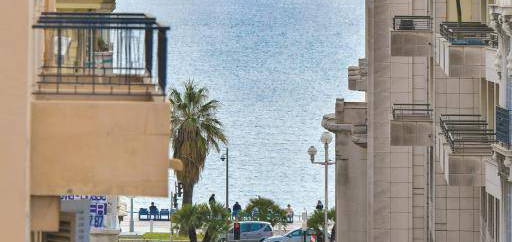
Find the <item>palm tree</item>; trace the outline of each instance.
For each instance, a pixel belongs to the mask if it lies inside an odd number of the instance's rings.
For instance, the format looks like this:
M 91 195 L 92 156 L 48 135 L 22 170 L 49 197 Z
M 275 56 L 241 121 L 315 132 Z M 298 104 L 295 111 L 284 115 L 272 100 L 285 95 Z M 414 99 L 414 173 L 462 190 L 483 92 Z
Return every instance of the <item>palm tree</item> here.
M 208 206 L 205 204 L 194 205 L 190 204 L 186 204 L 179 210 L 174 214 L 172 218 L 174 223 L 179 227 L 180 231 L 187 231 L 189 238 L 190 242 L 197 242 L 196 228 L 201 228 L 208 217 Z
M 195 231 L 196 228 L 201 228 L 205 233 L 202 242 L 212 242 L 217 241 L 221 234 L 227 230 L 229 225 L 226 223 L 228 220 L 230 215 L 223 204 L 217 203 L 212 203 L 208 204 L 204 203 L 198 204 L 187 204 L 177 211 L 172 220 L 181 231 L 187 231 L 190 241 L 191 242 L 197 242 L 197 237 Z
M 461 4 L 460 0 L 456 0 L 457 17 L 457 19 L 459 28 L 462 24 L 462 19 Z
M 204 226 L 203 231 L 206 231 L 204 237 L 202 241 L 205 242 L 211 242 L 218 241 L 219 237 L 228 230 L 229 226 L 227 223 L 230 217 L 230 213 L 227 210 L 224 205 L 216 202 L 209 204 L 209 214 L 205 222 Z
M 222 124 L 216 117 L 217 110 L 220 104 L 219 101 L 209 98 L 207 88 L 197 86 L 193 81 L 189 80 L 184 83 L 184 89 L 183 94 L 174 88 L 170 90 L 171 118 L 171 138 L 173 150 L 173 158 L 180 159 L 183 163 L 183 171 L 176 171 L 177 178 L 183 185 L 183 205 L 192 203 L 193 192 L 195 184 L 199 181 L 200 174 L 204 168 L 206 155 L 213 149 L 219 152 L 219 143 L 227 144 L 227 139 L 223 130 Z
M 307 226 L 315 231 L 317 235 L 322 235 L 318 238 L 320 239 L 318 240 L 323 242 L 323 235 L 324 215 L 324 211 L 322 210 L 315 210 L 311 216 L 307 221 Z M 329 210 L 328 211 L 328 220 L 330 220 L 336 222 L 335 210 L 334 208 Z
M 279 224 L 285 227 L 287 224 L 286 211 L 278 206 L 273 200 L 267 198 L 259 197 L 257 198 L 252 198 L 249 202 L 242 214 L 242 215 L 251 217 L 252 220 L 265 221 L 271 223 L 273 227 L 274 225 Z

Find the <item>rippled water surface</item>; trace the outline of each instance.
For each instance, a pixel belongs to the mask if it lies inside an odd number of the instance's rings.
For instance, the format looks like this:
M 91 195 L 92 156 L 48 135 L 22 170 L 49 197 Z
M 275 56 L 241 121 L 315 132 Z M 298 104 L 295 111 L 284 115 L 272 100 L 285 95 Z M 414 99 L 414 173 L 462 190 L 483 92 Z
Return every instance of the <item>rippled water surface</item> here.
M 209 88 L 213 98 L 220 100 L 223 104 L 219 114 L 230 140 L 230 205 L 239 200 L 243 207 L 250 198 L 260 195 L 274 199 L 283 206 L 289 203 L 298 211 L 305 209 L 311 210 L 319 199 L 323 199 L 323 170 L 321 166 L 310 164 L 306 151 L 311 144 L 321 148 L 319 137 L 323 130 L 320 124 L 322 115 L 333 111 L 335 98 L 343 97 L 352 100 L 359 100 L 363 98 L 361 94 L 347 91 L 346 76 L 346 67 L 364 55 L 364 0 L 143 0 L 118 0 L 117 11 L 149 13 L 171 26 L 169 38 L 169 80 L 172 86 L 180 86 L 183 81 L 190 78 Z M 225 167 L 218 153 L 211 153 L 208 157 L 205 170 L 195 191 L 194 199 L 197 203 L 206 201 L 211 193 L 215 193 L 218 200 L 225 202 Z M 167 208 L 169 199 L 136 198 L 136 207 L 146 206 L 151 200 Z M 334 186 L 333 167 L 331 167 L 330 180 L 330 205 L 333 205 Z M 174 175 L 171 173 L 172 187 L 174 186 Z M 330 148 L 332 159 L 334 149 Z M 320 150 L 319 158 L 324 156 Z

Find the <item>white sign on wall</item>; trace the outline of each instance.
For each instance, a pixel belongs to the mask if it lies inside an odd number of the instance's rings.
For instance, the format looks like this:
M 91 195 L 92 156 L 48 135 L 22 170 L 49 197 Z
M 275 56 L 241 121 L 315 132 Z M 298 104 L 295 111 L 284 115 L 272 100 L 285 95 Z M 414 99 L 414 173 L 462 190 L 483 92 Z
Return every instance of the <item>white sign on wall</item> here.
M 65 195 L 61 196 L 61 200 L 65 201 L 82 200 L 90 200 L 89 213 L 89 224 L 91 228 L 101 229 L 105 227 L 105 217 L 108 212 L 108 202 L 106 196 L 99 196 L 77 195 Z

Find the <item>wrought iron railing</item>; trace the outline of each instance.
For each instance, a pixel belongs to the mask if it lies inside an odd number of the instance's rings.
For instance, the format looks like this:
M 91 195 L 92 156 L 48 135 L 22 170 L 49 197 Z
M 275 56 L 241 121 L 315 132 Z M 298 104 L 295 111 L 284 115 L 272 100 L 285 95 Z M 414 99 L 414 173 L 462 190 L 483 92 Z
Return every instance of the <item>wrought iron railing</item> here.
M 496 106 L 496 140 L 507 147 L 510 147 L 511 144 L 510 139 L 510 110 L 505 109 L 499 106 Z
M 493 32 L 494 33 L 490 33 L 490 37 L 489 44 L 488 42 L 489 47 L 496 49 L 498 48 L 499 44 L 498 38 L 498 34 Z
M 43 12 L 33 27 L 42 31 L 44 36 L 43 60 L 40 69 L 38 86 L 34 93 L 38 94 L 111 95 L 165 95 L 167 80 L 167 33 L 169 27 L 160 25 L 155 19 L 144 14 L 132 13 L 95 13 Z
M 404 104 L 400 103 L 398 104 L 393 104 L 392 109 L 392 113 L 393 119 L 426 119 L 431 120 L 432 118 L 432 113 L 433 109 L 430 106 L 430 104 Z
M 479 22 L 463 22 L 460 24 L 457 22 L 444 22 L 440 24 L 440 34 L 447 40 L 452 44 L 457 45 L 488 45 L 490 40 L 490 34 L 494 32 L 494 30 L 486 25 Z
M 440 116 L 440 127 L 443 134 L 452 151 L 459 153 L 488 153 L 492 152 L 491 144 L 496 142 L 495 134 L 493 129 L 489 129 L 486 121 L 482 119 L 480 115 L 464 114 L 445 114 Z
M 396 30 L 431 30 L 432 24 L 432 18 L 429 16 L 394 16 L 393 19 L 393 29 Z

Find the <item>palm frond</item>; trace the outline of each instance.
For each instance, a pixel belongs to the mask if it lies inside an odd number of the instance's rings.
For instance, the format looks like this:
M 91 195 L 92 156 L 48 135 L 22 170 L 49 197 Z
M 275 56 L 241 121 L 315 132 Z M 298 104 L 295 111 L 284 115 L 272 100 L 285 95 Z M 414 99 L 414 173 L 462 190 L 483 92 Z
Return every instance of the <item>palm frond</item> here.
M 184 90 L 181 92 L 174 88 L 170 89 L 169 99 L 171 106 L 171 143 L 173 150 L 173 157 L 183 160 L 184 170 L 176 172 L 177 178 L 182 182 L 193 186 L 199 181 L 200 175 L 205 165 L 205 160 L 207 155 L 212 149 L 218 152 L 221 143 L 227 144 L 228 140 L 224 132 L 222 124 L 216 117 L 217 111 L 220 105 L 219 101 L 214 99 L 210 99 L 208 93 L 208 89 L 204 87 L 199 87 L 193 80 L 189 80 L 184 83 Z

